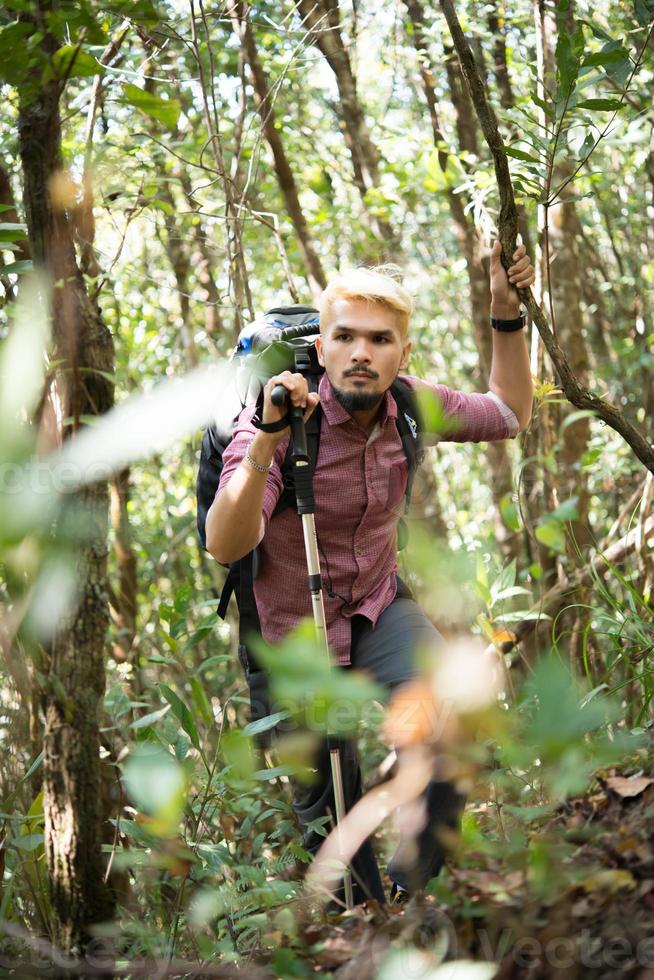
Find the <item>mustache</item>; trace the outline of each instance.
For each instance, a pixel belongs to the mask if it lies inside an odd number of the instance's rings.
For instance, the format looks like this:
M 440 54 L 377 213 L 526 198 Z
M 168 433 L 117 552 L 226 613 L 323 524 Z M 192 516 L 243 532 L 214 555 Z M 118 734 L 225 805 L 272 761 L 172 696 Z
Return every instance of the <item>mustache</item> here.
M 343 377 L 349 377 L 353 375 L 364 375 L 371 379 L 378 379 L 379 375 L 377 372 L 371 371 L 365 368 L 353 368 L 343 372 Z

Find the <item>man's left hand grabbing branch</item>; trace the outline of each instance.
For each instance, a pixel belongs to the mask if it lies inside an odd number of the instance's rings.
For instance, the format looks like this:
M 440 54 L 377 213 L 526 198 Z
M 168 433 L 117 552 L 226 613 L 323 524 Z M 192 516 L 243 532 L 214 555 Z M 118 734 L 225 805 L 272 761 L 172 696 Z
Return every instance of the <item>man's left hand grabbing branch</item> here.
M 489 388 L 516 414 L 521 430 L 527 426 L 531 417 L 533 394 L 533 386 L 528 353 L 523 331 L 507 332 L 493 330 L 493 352 Z M 499 241 L 495 241 L 491 254 L 490 267 L 491 307 L 491 317 L 498 320 L 510 321 L 519 318 L 521 303 L 516 289 L 529 287 L 535 281 L 535 271 L 523 245 L 518 245 L 513 255 L 513 265 L 506 271 L 501 262 L 501 246 Z

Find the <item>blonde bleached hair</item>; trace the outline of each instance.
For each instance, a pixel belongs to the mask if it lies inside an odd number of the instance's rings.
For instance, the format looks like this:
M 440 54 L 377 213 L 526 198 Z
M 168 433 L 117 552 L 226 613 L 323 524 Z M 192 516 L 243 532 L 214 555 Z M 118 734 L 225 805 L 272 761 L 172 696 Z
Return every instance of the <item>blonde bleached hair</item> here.
M 398 266 L 390 264 L 373 267 L 362 267 L 345 270 L 332 278 L 320 297 L 319 306 L 321 326 L 327 324 L 333 302 L 339 299 L 361 301 L 382 305 L 396 313 L 402 335 L 406 336 L 414 305 L 412 296 L 402 285 L 402 272 Z

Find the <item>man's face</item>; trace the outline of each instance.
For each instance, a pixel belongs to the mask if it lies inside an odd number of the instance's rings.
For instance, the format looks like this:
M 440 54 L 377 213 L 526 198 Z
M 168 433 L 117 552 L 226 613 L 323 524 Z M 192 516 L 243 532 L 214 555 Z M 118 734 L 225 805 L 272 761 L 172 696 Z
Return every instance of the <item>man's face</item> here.
M 321 335 L 316 342 L 319 360 L 324 367 L 339 400 L 349 411 L 371 409 L 377 404 L 396 378 L 399 371 L 407 366 L 411 343 L 402 334 L 396 313 L 384 305 L 363 300 L 336 299 L 331 306 L 327 322 L 321 325 Z

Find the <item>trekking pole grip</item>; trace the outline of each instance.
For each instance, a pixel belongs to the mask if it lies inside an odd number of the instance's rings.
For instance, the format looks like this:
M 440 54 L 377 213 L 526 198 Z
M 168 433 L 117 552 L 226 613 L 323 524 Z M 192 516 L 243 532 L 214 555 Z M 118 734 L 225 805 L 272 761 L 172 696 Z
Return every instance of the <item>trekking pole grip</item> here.
M 304 409 L 300 407 L 289 404 L 288 409 L 291 432 L 292 452 L 291 459 L 294 464 L 298 462 L 309 463 L 309 458 L 304 420 Z M 273 389 L 271 396 L 272 403 L 279 407 L 287 402 L 287 389 L 282 385 L 276 385 Z
M 315 510 L 315 502 L 313 494 L 313 484 L 304 418 L 304 408 L 297 406 L 289 405 L 288 410 L 289 422 L 291 430 L 291 461 L 293 465 L 293 480 L 296 496 L 297 510 L 300 515 L 313 514 Z M 271 396 L 272 403 L 279 407 L 287 401 L 287 391 L 284 386 L 278 385 L 273 388 Z

